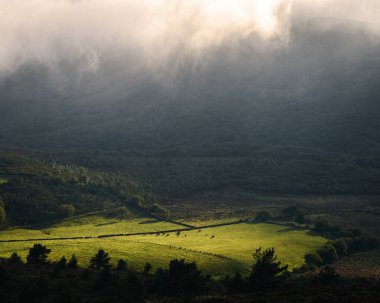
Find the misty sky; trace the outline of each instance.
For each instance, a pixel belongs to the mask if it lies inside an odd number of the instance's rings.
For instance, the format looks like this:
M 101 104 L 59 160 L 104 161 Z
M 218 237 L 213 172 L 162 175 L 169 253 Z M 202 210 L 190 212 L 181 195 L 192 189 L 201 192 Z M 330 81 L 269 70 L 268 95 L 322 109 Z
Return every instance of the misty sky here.
M 105 58 L 114 54 L 132 56 L 141 64 L 150 65 L 161 64 L 176 54 L 190 54 L 194 56 L 200 56 L 210 48 L 248 37 L 254 36 L 261 43 L 266 43 L 278 47 L 285 47 L 292 40 L 291 29 L 296 23 L 317 18 L 333 18 L 337 20 L 348 20 L 362 22 L 368 31 L 374 33 L 379 31 L 380 0 L 306 0 L 185 0 L 64 0 L 0 0 L 0 75 L 8 75 L 27 64 L 41 64 L 53 70 L 59 69 L 63 62 L 70 60 L 76 62 L 76 67 L 82 71 L 92 73 L 97 71 Z

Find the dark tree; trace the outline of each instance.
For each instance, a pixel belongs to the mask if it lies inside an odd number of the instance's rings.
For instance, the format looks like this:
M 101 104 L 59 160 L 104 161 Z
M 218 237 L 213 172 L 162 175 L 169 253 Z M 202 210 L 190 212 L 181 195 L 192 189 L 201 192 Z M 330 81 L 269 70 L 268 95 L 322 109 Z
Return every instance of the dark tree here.
M 306 219 L 304 213 L 300 212 L 298 212 L 295 218 L 295 222 L 299 225 L 302 225 L 306 223 Z
M 146 263 L 144 267 L 144 272 L 143 270 L 144 274 L 149 274 L 152 268 L 152 265 L 150 263 Z
M 67 259 L 63 256 L 55 265 L 54 268 L 53 273 L 56 277 L 62 270 L 66 269 L 67 265 Z
M 21 264 L 23 263 L 21 257 L 15 252 L 13 252 L 10 257 L 8 261 L 11 264 Z
M 328 244 L 318 249 L 317 252 L 323 261 L 324 264 L 329 264 L 337 260 L 338 258 L 338 256 L 336 250 L 332 245 Z
M 71 258 L 67 264 L 67 267 L 73 269 L 77 268 L 78 266 L 78 260 L 75 254 L 73 254 Z
M 331 242 L 331 244 L 335 249 L 338 255 L 339 256 L 343 256 L 347 254 L 348 252 L 348 246 L 345 240 L 341 239 L 339 240 L 338 240 Z
M 105 250 L 100 249 L 95 256 L 91 259 L 90 263 L 90 267 L 95 268 L 107 268 L 111 267 L 110 262 L 109 264 L 111 257 L 110 259 L 109 254 L 104 251 Z
M 203 292 L 206 287 L 207 278 L 203 276 L 197 267 L 195 262 L 190 263 L 186 263 L 184 259 L 179 260 L 175 259 L 170 261 L 168 270 L 157 269 L 154 279 L 156 288 L 160 293 L 170 296 L 184 296 L 188 298 L 192 297 Z
M 317 267 L 323 264 L 323 260 L 322 259 L 319 255 L 319 254 L 315 252 L 310 252 L 312 253 L 307 253 L 304 258 L 305 258 L 305 263 L 311 267 L 313 267 L 311 268 Z
M 51 250 L 41 244 L 34 244 L 34 245 L 31 249 L 30 247 L 29 253 L 26 259 L 28 264 L 44 264 L 49 262 L 48 259 L 48 255 L 51 251 Z
M 255 262 L 252 268 L 252 272 L 249 278 L 250 285 L 254 289 L 263 289 L 271 286 L 277 282 L 277 279 L 280 274 L 286 272 L 288 268 L 288 265 L 282 266 L 280 260 L 279 262 L 274 248 L 269 248 L 262 251 L 261 246 L 253 255 L 253 257 Z
M 121 271 L 126 271 L 127 269 L 127 262 L 125 260 L 121 259 L 117 261 L 119 262 L 118 263 L 116 269 L 116 270 Z

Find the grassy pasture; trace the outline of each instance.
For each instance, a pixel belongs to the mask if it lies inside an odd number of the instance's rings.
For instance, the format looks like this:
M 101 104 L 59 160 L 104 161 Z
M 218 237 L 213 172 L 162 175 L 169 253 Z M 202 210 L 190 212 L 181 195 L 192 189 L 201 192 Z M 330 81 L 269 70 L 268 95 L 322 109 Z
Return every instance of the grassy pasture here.
M 138 236 L 131 237 L 140 241 L 167 245 L 222 255 L 233 259 L 243 264 L 248 268 L 252 263 L 252 254 L 256 248 L 261 247 L 265 248 L 274 246 L 275 247 L 281 261 L 293 268 L 302 265 L 303 261 L 303 256 L 308 252 L 324 244 L 327 240 L 320 236 L 311 234 L 309 231 L 270 224 L 257 224 L 244 223 L 240 224 L 224 226 L 212 228 L 182 232 L 179 236 L 175 234 L 155 236 L 156 235 Z
M 183 231 L 178 236 L 175 232 L 168 234 L 132 236 L 128 237 L 81 239 L 60 241 L 54 240 L 36 241 L 42 243 L 52 249 L 50 256 L 51 260 L 56 260 L 63 256 L 69 257 L 73 254 L 78 255 L 80 266 L 87 266 L 90 259 L 98 249 L 103 248 L 110 254 L 114 263 L 121 258 L 125 259 L 130 267 L 141 270 L 146 262 L 151 262 L 154 268 L 167 266 L 169 260 L 176 258 L 184 258 L 189 261 L 196 261 L 202 270 L 214 276 L 222 276 L 226 274 L 232 274 L 236 271 L 247 273 L 252 263 L 252 252 L 259 247 L 275 247 L 281 260 L 292 268 L 303 264 L 303 255 L 327 242 L 324 238 L 304 230 L 269 224 L 255 224 L 243 223 L 243 224 L 215 227 L 201 230 Z M 0 240 L 87 236 L 95 236 L 103 234 L 110 234 L 159 231 L 184 227 L 174 224 L 145 218 L 122 221 L 93 216 L 64 221 L 46 229 L 37 230 L 25 229 L 17 229 L 0 232 Z M 29 249 L 34 242 L 0 243 L 0 257 L 7 257 L 16 250 L 24 259 Z M 206 221 L 204 225 L 221 222 Z

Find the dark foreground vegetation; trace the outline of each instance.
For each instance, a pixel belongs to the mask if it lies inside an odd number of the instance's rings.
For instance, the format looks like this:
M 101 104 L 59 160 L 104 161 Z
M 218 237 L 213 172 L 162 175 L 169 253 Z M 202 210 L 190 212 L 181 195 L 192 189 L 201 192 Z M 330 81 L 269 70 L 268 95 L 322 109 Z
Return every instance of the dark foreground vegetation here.
M 51 263 L 48 258 L 50 249 L 40 244 L 36 244 L 30 249 L 25 264 L 15 252 L 7 259 L 2 259 L 0 265 L 0 294 L 1 302 L 50 302 L 54 303 L 127 302 L 133 303 L 146 302 L 298 302 L 367 302 L 378 302 L 380 280 L 365 278 L 350 279 L 339 277 L 332 266 L 325 266 L 315 270 L 308 270 L 301 273 L 291 273 L 278 260 L 274 248 L 264 249 L 258 248 L 253 255 L 254 260 L 251 272 L 248 276 L 243 276 L 239 273 L 215 281 L 200 271 L 195 263 L 189 263 L 184 260 L 171 260 L 167 269 L 158 268 L 154 272 L 151 265 L 147 263 L 142 273 L 129 269 L 126 261 L 119 260 L 116 267 L 112 267 L 110 263 L 111 258 L 104 250 L 100 250 L 91 260 L 88 268 L 80 268 L 76 265 L 78 261 L 75 255 L 68 259 L 64 257 L 57 262 Z

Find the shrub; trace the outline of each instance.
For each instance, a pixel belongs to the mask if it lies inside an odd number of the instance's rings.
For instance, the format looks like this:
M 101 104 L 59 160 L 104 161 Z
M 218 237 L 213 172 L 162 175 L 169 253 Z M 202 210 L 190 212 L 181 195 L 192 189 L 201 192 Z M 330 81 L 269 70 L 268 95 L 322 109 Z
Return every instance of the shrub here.
M 323 261 L 319 254 L 316 252 L 313 252 L 306 254 L 304 258 L 306 264 L 312 267 L 317 267 L 323 264 Z
M 338 259 L 338 255 L 333 245 L 328 244 L 318 249 L 317 252 L 323 261 L 324 264 L 329 264 L 337 260 Z
M 330 243 L 335 249 L 338 255 L 339 256 L 343 256 L 347 254 L 348 252 L 348 246 L 345 240 L 341 239 L 339 240 L 337 240 Z

